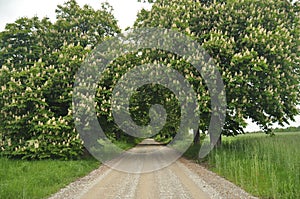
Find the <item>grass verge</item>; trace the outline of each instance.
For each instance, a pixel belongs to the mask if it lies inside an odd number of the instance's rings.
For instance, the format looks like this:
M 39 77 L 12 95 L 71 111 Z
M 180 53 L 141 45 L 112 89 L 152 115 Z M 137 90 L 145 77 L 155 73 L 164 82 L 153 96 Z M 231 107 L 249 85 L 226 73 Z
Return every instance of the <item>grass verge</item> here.
M 205 159 L 204 163 L 208 168 L 236 184 L 244 189 L 248 192 L 260 198 L 270 198 L 277 199 L 282 198 L 289 199 L 300 198 L 300 149 L 299 151 L 300 135 L 299 131 L 294 133 L 276 133 L 276 136 L 272 137 L 261 134 L 250 134 L 242 135 L 232 138 L 224 138 L 223 141 L 222 147 L 213 150 Z M 185 153 L 185 157 L 196 160 L 200 145 L 194 145 Z
M 4 157 L 0 157 L 0 199 L 20 199 L 18 198 L 27 199 L 44 198 L 58 191 L 65 186 L 79 178 L 84 176 L 93 170 L 99 167 L 100 163 L 88 155 L 88 156 L 81 160 L 68 161 L 54 160 L 42 160 L 36 161 L 16 160 L 8 159 Z M 124 150 L 130 149 L 137 145 L 143 139 L 133 139 L 129 141 L 123 140 L 113 142 L 115 145 Z
M 99 162 L 91 158 L 87 158 L 83 160 L 73 161 L 45 160 L 37 161 L 11 160 L 6 158 L 0 157 L 0 198 L 11 199 L 19 199 L 17 198 L 27 199 L 44 198 L 58 191 L 70 183 L 74 181 L 80 177 L 84 176 L 93 170 L 99 167 Z

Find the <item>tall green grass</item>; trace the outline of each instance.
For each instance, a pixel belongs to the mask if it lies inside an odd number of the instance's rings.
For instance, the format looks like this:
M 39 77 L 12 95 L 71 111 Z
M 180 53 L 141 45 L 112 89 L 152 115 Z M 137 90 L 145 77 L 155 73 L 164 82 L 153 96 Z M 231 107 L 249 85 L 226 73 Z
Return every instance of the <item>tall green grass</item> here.
M 241 187 L 250 193 L 261 198 L 286 199 L 295 199 L 300 198 L 300 133 L 277 133 L 276 136 L 271 137 L 264 134 L 255 134 L 243 135 L 232 138 L 225 138 L 221 147 L 212 151 L 207 160 L 210 169 Z
M 44 198 L 51 195 L 75 180 L 87 174 L 91 171 L 99 167 L 100 163 L 88 155 L 81 160 L 71 161 L 49 160 L 32 161 L 20 160 L 13 160 L 2 157 L 0 157 L 0 199 L 27 199 Z M 143 140 L 141 139 L 134 139 L 131 143 L 123 140 L 119 141 L 114 141 L 115 145 L 124 150 L 127 150 L 133 147 Z
M 73 161 L 46 160 L 38 161 L 12 160 L 5 158 L 0 158 L 0 198 L 3 199 L 20 199 L 18 198 L 27 199 L 44 198 L 54 193 L 76 179 L 85 175 L 91 171 L 99 166 L 99 162 L 91 158 L 83 160 Z

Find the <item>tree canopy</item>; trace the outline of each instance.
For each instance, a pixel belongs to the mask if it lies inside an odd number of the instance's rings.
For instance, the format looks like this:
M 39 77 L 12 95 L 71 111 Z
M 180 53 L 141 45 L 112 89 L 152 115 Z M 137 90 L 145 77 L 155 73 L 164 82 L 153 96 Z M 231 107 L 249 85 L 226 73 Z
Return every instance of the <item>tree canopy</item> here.
M 107 3 L 103 4 L 101 9 L 95 10 L 89 6 L 80 7 L 75 0 L 70 0 L 64 4 L 57 7 L 57 21 L 52 23 L 46 18 L 41 20 L 37 17 L 31 18 L 20 18 L 11 24 L 7 24 L 5 30 L 1 32 L 0 57 L 1 66 L 0 73 L 0 80 L 1 88 L 0 93 L 3 97 L 0 102 L 1 111 L 0 126 L 0 142 L 2 154 L 14 157 L 41 159 L 46 158 L 77 158 L 82 152 L 83 146 L 78 134 L 75 129 L 72 114 L 72 93 L 75 73 L 92 48 L 107 37 L 112 36 L 120 32 L 117 22 L 112 13 L 112 9 Z
M 152 9 L 139 12 L 133 28 L 156 27 L 175 30 L 185 34 L 200 44 L 214 60 L 225 84 L 227 105 L 226 121 L 223 130 L 223 135 L 236 135 L 243 132 L 247 118 L 260 125 L 265 132 L 270 133 L 272 123 L 276 122 L 283 125 L 299 113 L 297 107 L 300 98 L 299 85 L 300 76 L 299 51 L 299 4 L 281 0 L 268 0 L 264 1 L 252 0 L 204 1 L 174 0 L 156 0 L 153 4 Z M 5 30 L 0 33 L 1 42 L 0 47 L 0 94 L 2 98 L 0 102 L 0 141 L 0 152 L 11 157 L 20 157 L 30 159 L 57 158 L 77 158 L 83 151 L 83 143 L 75 129 L 72 113 L 72 93 L 76 73 L 83 62 L 97 45 L 121 32 L 112 13 L 112 8 L 105 2 L 98 11 L 87 5 L 80 7 L 75 0 L 70 0 L 56 8 L 57 21 L 53 23 L 47 18 L 20 18 L 13 23 L 7 24 Z M 198 128 L 204 133 L 208 128 L 212 111 L 210 93 L 201 74 L 183 57 L 158 49 L 140 49 L 139 51 L 127 53 L 113 60 L 105 70 L 99 82 L 95 97 L 97 116 L 101 125 L 109 138 L 118 140 L 124 137 L 129 141 L 133 137 L 126 135 L 115 123 L 112 113 L 111 97 L 115 86 L 122 76 L 133 67 L 147 63 L 162 64 L 174 69 L 187 79 L 197 94 L 200 115 Z M 176 134 L 180 119 L 178 100 L 172 92 L 163 86 L 155 84 L 148 84 L 140 87 L 130 99 L 130 113 L 134 121 L 141 126 L 150 123 L 149 111 L 152 104 L 161 104 L 167 111 L 166 124 L 155 138 L 170 141 Z
M 176 29 L 189 35 L 200 43 L 203 47 L 214 59 L 222 75 L 226 87 L 227 105 L 227 116 L 223 134 L 228 135 L 234 135 L 242 132 L 246 124 L 244 119 L 250 119 L 262 127 L 265 132 L 271 132 L 270 125 L 275 122 L 284 125 L 298 113 L 297 106 L 299 100 L 299 4 L 281 0 L 253 1 L 248 0 L 236 1 L 214 1 L 208 4 L 200 1 L 172 1 L 156 0 L 150 11 L 142 10 L 139 14 L 135 24 L 135 28 L 144 27 L 159 27 Z

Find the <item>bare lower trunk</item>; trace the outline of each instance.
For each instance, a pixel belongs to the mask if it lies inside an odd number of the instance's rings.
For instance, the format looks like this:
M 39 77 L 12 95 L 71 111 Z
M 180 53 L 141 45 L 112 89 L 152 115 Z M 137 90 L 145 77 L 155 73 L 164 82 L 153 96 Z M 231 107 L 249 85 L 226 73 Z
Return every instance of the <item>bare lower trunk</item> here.
M 221 135 L 218 136 L 210 135 L 210 141 L 211 145 L 213 145 L 215 147 L 220 147 L 222 144 L 222 139 Z
M 199 128 L 196 130 L 194 130 L 194 139 L 193 143 L 195 144 L 199 144 L 200 142 L 200 135 Z
M 222 136 L 220 135 L 218 140 L 216 144 L 216 147 L 220 147 L 222 144 Z

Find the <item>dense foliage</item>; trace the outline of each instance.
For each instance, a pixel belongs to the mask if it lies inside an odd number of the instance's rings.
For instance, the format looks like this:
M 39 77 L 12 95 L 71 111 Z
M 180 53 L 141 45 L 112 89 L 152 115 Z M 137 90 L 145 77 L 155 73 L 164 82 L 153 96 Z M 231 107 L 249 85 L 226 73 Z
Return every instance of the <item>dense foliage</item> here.
M 282 0 L 252 1 L 248 0 L 236 1 L 219 1 L 157 0 L 150 11 L 141 10 L 133 28 L 146 27 L 159 27 L 177 30 L 189 36 L 201 44 L 206 51 L 214 58 L 225 83 L 228 105 L 225 125 L 223 130 L 224 135 L 235 135 L 243 132 L 243 128 L 246 124 L 245 120 L 249 118 L 262 127 L 265 132 L 270 132 L 270 126 L 274 122 L 284 125 L 298 113 L 300 68 L 299 61 L 299 5 Z M 10 24 L 0 34 L 1 41 L 0 48 L 0 94 L 2 98 L 0 102 L 0 152 L 11 157 L 20 157 L 30 159 L 57 158 L 76 158 L 83 152 L 83 143 L 75 129 L 72 114 L 72 93 L 75 74 L 83 61 L 97 44 L 120 32 L 110 6 L 105 2 L 100 10 L 95 10 L 89 6 L 80 7 L 75 0 L 70 0 L 56 8 L 57 20 L 54 24 L 46 18 L 21 18 Z M 142 49 L 138 52 L 129 53 L 114 60 L 103 73 L 96 94 L 96 108 L 99 121 L 108 137 L 116 141 L 124 137 L 127 141 L 134 138 L 126 135 L 116 125 L 112 116 L 111 103 L 112 92 L 119 79 L 132 67 L 148 63 L 161 64 L 172 67 L 188 80 L 197 94 L 200 114 L 199 128 L 203 131 L 207 131 L 211 112 L 210 94 L 201 75 L 183 57 L 157 49 Z M 149 84 L 138 89 L 131 99 L 130 109 L 133 120 L 140 125 L 147 125 L 149 121 L 149 110 L 152 104 L 162 104 L 167 111 L 167 123 L 158 135 L 158 138 L 173 139 L 179 126 L 180 114 L 178 102 L 174 94 L 162 86 Z
M 0 142 L 2 154 L 14 157 L 20 157 L 28 159 L 59 158 L 77 158 L 83 151 L 82 141 L 75 130 L 72 115 L 72 109 L 71 105 L 74 76 L 81 63 L 94 46 L 107 37 L 112 36 L 120 31 L 116 21 L 111 13 L 111 7 L 107 4 L 103 4 L 101 10 L 95 10 L 89 6 L 80 7 L 75 0 L 70 0 L 56 9 L 57 21 L 53 24 L 46 18 L 40 20 L 36 17 L 32 18 L 21 18 L 11 24 L 7 24 L 6 28 L 0 35 L 2 42 L 0 48 L 0 60 L 1 64 L 0 75 L 0 81 L 1 87 L 0 94 L 2 98 L 0 102 L 1 111 L 0 126 Z
M 172 28 L 185 33 L 198 41 L 209 54 L 213 57 L 226 85 L 227 105 L 227 114 L 223 134 L 228 135 L 235 135 L 242 132 L 246 124 L 245 119 L 249 118 L 260 126 L 267 133 L 271 132 L 271 124 L 277 122 L 281 125 L 287 124 L 289 119 L 293 120 L 298 111 L 296 106 L 299 102 L 299 80 L 300 76 L 299 59 L 299 4 L 281 0 L 254 1 L 250 0 L 234 1 L 190 1 L 186 0 L 176 1 L 156 0 L 150 11 L 142 10 L 138 16 L 135 27 L 155 27 Z M 199 100 L 210 97 L 208 93 L 202 92 L 199 96 Z M 199 128 L 206 131 L 208 122 Z M 202 114 L 206 112 L 209 116 L 210 108 L 202 110 Z M 209 102 L 199 106 L 209 107 Z M 191 78 L 199 82 L 196 76 Z

